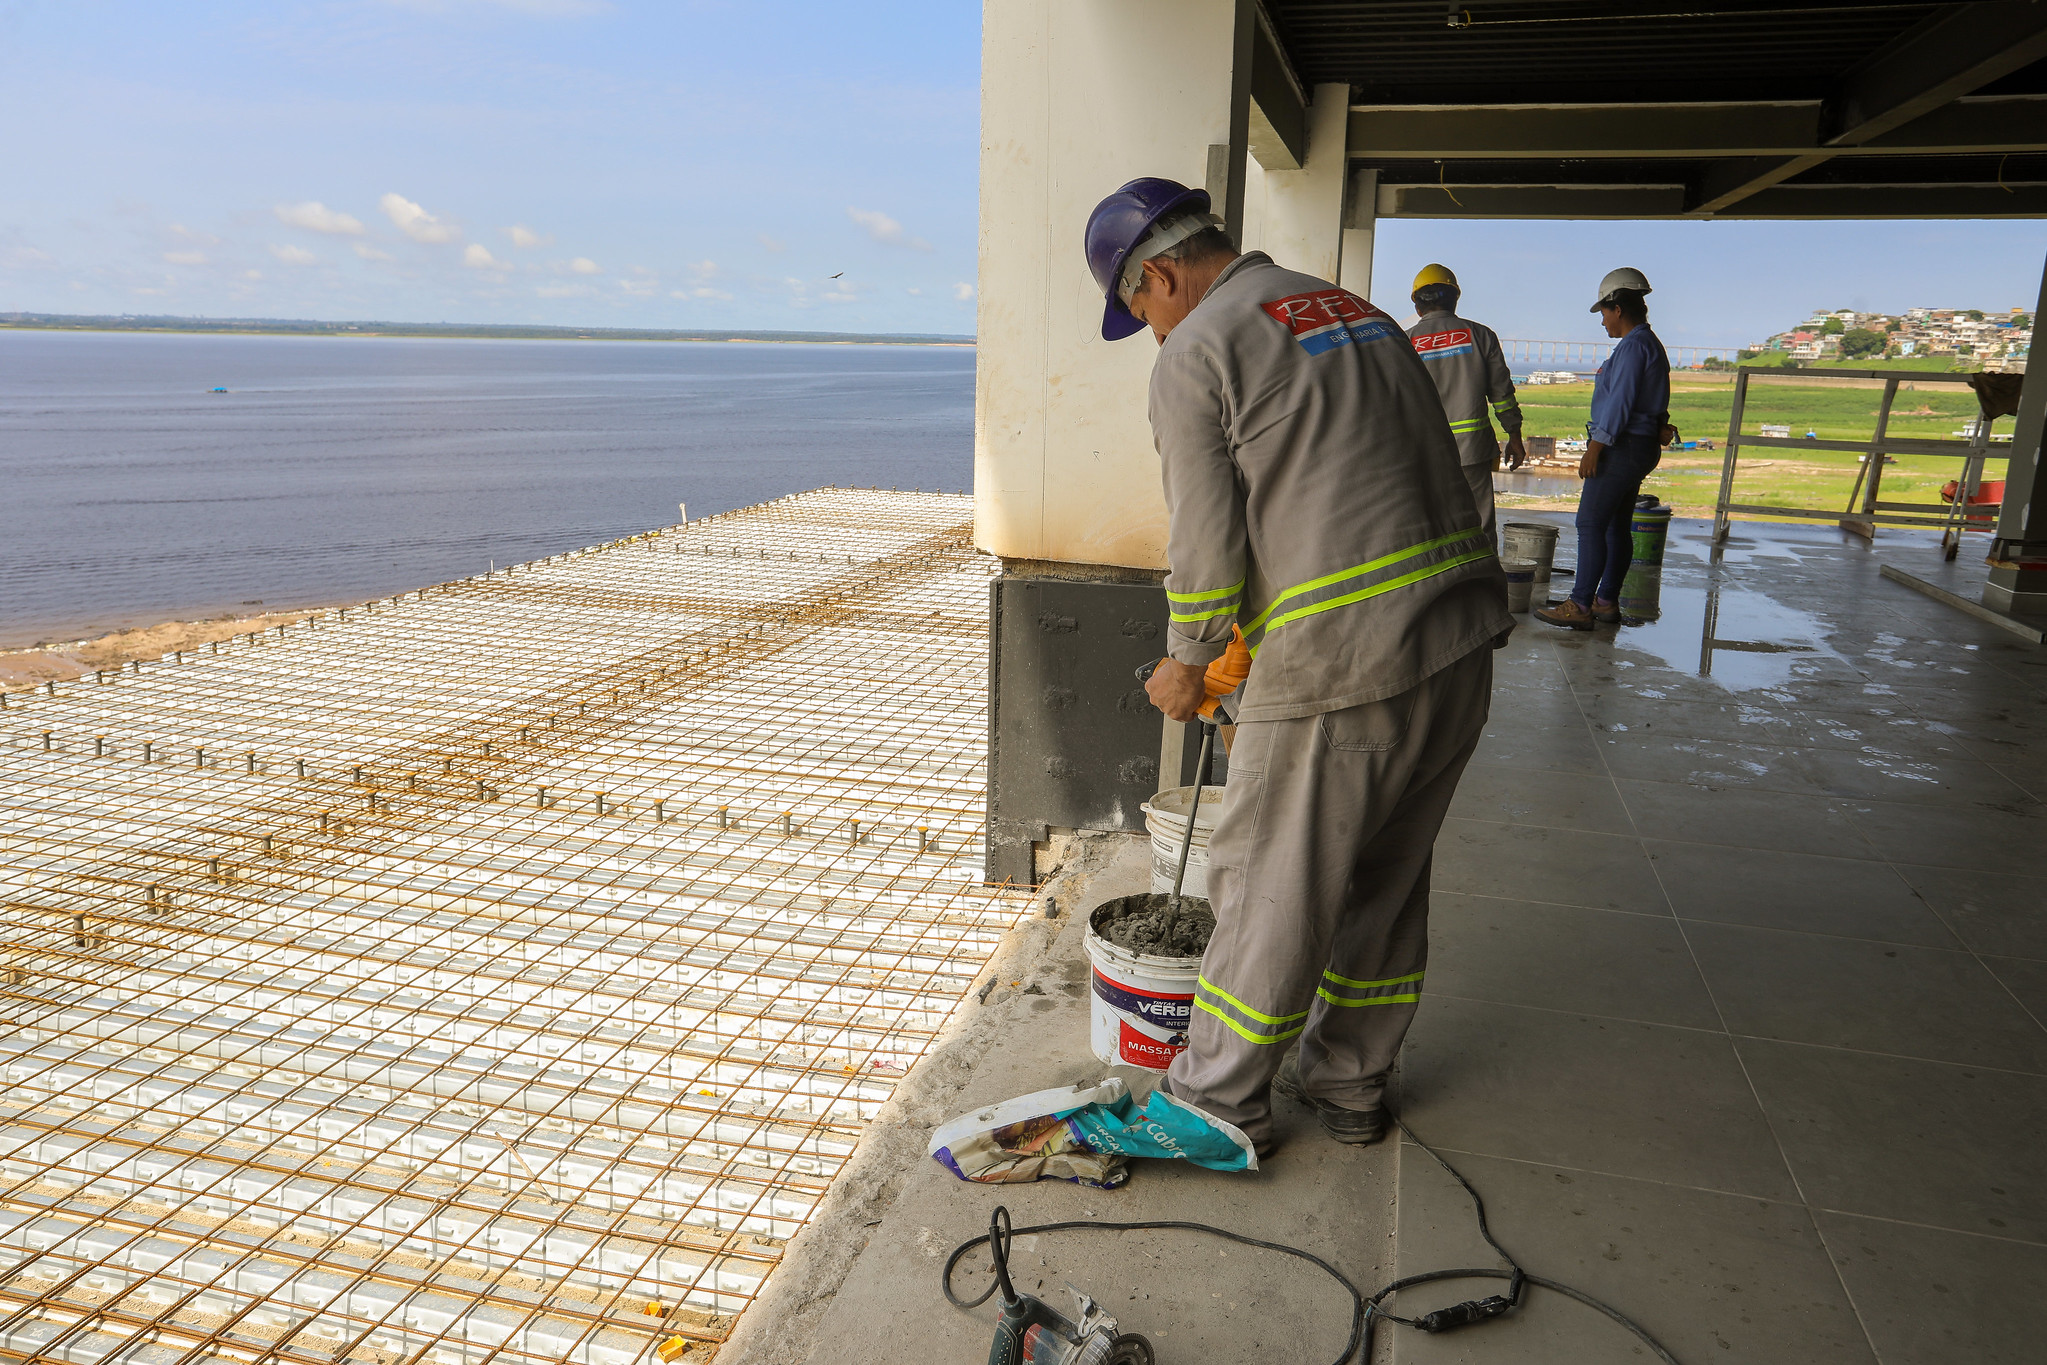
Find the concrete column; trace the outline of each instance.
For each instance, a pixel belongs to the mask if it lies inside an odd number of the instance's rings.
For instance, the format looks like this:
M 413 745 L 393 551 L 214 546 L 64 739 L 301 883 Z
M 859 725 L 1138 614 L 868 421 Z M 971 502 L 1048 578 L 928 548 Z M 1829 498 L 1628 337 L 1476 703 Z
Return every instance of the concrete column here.
M 1369 299 L 1372 284 L 1378 191 L 1378 170 L 1361 169 L 1350 173 L 1343 223 L 1340 285 L 1350 292 Z M 1404 312 L 1404 307 L 1391 310 L 1396 316 Z
M 1098 334 L 1103 304 L 1081 252 L 1086 218 L 1099 199 L 1138 175 L 1165 176 L 1196 185 L 1208 183 L 1210 146 L 1222 147 L 1227 192 L 1217 211 L 1241 223 L 1249 102 L 1248 53 L 1256 11 L 1249 0 L 985 0 L 984 29 L 976 434 L 976 544 L 1006 558 L 1163 569 L 1166 517 L 1144 401 L 1155 348 L 1146 336 L 1108 344 Z
M 1333 281 L 1338 279 L 1342 247 L 1349 104 L 1349 86 L 1340 82 L 1316 86 L 1309 111 L 1307 153 L 1300 170 L 1266 169 L 1263 176 L 1264 200 L 1259 235 L 1251 244 L 1271 255 L 1278 265 Z
M 2003 505 L 1989 560 L 1991 567 L 1983 592 L 1983 604 L 1999 611 L 2030 616 L 2047 615 L 2047 478 L 2040 477 L 2043 428 L 2047 428 L 2047 359 L 2029 355 L 2019 410 L 2016 419 Z M 2041 309 L 2047 309 L 2047 269 L 2043 269 L 2043 278 L 2034 316 L 2036 334 L 2041 324 Z

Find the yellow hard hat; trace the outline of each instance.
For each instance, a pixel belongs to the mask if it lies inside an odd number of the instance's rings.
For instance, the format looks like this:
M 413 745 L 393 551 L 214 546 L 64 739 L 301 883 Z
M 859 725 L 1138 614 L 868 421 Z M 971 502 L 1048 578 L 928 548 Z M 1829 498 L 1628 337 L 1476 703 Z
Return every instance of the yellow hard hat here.
M 1418 292 L 1425 287 L 1433 285 L 1447 285 L 1454 289 L 1459 288 L 1456 278 L 1453 272 L 1441 264 L 1432 263 L 1425 266 L 1415 277 L 1410 292 Z

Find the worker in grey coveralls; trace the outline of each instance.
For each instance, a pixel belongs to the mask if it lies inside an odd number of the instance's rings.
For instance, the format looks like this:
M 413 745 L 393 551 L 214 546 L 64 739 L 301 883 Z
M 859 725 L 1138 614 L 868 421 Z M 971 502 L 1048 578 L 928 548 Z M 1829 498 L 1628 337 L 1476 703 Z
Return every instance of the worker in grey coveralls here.
M 1369 1143 L 1385 1132 L 1384 1083 L 1423 990 L 1431 847 L 1488 714 L 1493 645 L 1510 630 L 1503 574 L 1464 486 L 1436 390 L 1400 327 L 1366 301 L 1323 280 L 1279 268 L 1263 253 L 1238 254 L 1198 191 L 1154 179 L 1134 182 L 1098 208 L 1089 228 L 1090 262 L 1106 291 L 1104 334 L 1112 339 L 1149 325 L 1159 342 L 1149 402 L 1169 518 L 1168 649 L 1147 690 L 1168 717 L 1188 721 L 1204 698 L 1204 676 L 1241 628 L 1255 658 L 1238 698 L 1226 798 L 1208 849 L 1215 931 L 1202 962 L 1187 1047 L 1167 1072 L 1171 1092 L 1271 1147 L 1271 1090 L 1307 1100 L 1337 1140 Z
M 1406 331 L 1438 389 L 1458 451 L 1460 464 L 1488 537 L 1497 542 L 1492 472 L 1502 456 L 1487 408 L 1506 433 L 1505 467 L 1517 470 L 1527 457 L 1521 435 L 1522 421 L 1513 382 L 1496 332 L 1455 313 L 1462 292 L 1450 269 L 1432 262 L 1416 275 L 1410 295 L 1420 317 Z

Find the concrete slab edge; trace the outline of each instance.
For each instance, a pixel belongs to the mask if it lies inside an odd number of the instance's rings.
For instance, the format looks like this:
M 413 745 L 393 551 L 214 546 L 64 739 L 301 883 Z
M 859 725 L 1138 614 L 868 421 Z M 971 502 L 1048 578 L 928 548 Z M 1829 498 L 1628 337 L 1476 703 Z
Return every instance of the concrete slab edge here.
M 1884 563 L 1880 568 L 1880 575 L 1952 607 L 1980 620 L 2006 630 L 2037 645 L 2047 642 L 2047 629 L 2009 616 L 1890 565 Z
M 1041 891 L 1038 908 L 1007 935 L 931 1051 L 913 1067 L 880 1110 L 806 1226 L 793 1238 L 766 1286 L 712 1358 L 726 1365 L 800 1365 L 811 1356 L 817 1329 L 867 1241 L 868 1229 L 880 1222 L 901 1192 L 906 1174 L 929 1159 L 924 1148 L 931 1129 L 960 1112 L 956 1097 L 971 1077 L 971 1065 L 1003 1036 L 1008 1004 L 1023 984 L 1035 977 L 1084 899 L 1077 889 L 1111 860 L 1119 848 L 1140 835 L 1082 834 L 1075 837 Z M 1048 900 L 1058 906 L 1057 918 L 1043 913 Z

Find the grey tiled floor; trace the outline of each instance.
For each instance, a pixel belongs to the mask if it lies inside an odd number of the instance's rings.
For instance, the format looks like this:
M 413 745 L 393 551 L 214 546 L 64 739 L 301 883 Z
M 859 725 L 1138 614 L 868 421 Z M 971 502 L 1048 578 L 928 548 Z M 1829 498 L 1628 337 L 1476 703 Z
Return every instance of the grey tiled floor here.
M 1831 529 L 1743 525 L 1719 560 L 1709 555 L 1702 522 L 1674 526 L 1658 623 L 1577 635 L 1530 622 L 1499 657 L 1494 717 L 1438 845 L 1428 993 L 1401 1063 L 1402 1114 L 1486 1192 L 1497 1231 L 1532 1270 L 1604 1296 L 1657 1332 L 1681 1360 L 1971 1365 L 2042 1359 L 2033 1305 L 2047 1270 L 2047 652 L 1878 577 L 1879 558 L 1969 592 L 1981 538 L 1945 566 L 1928 538 L 1890 531 L 1875 550 Z M 1397 1360 L 1638 1361 L 1633 1340 L 1588 1309 L 1537 1291 L 1513 1336 L 1397 1334 Z M 1400 1160 L 1399 1273 L 1490 1263 L 1459 1193 L 1411 1147 Z

